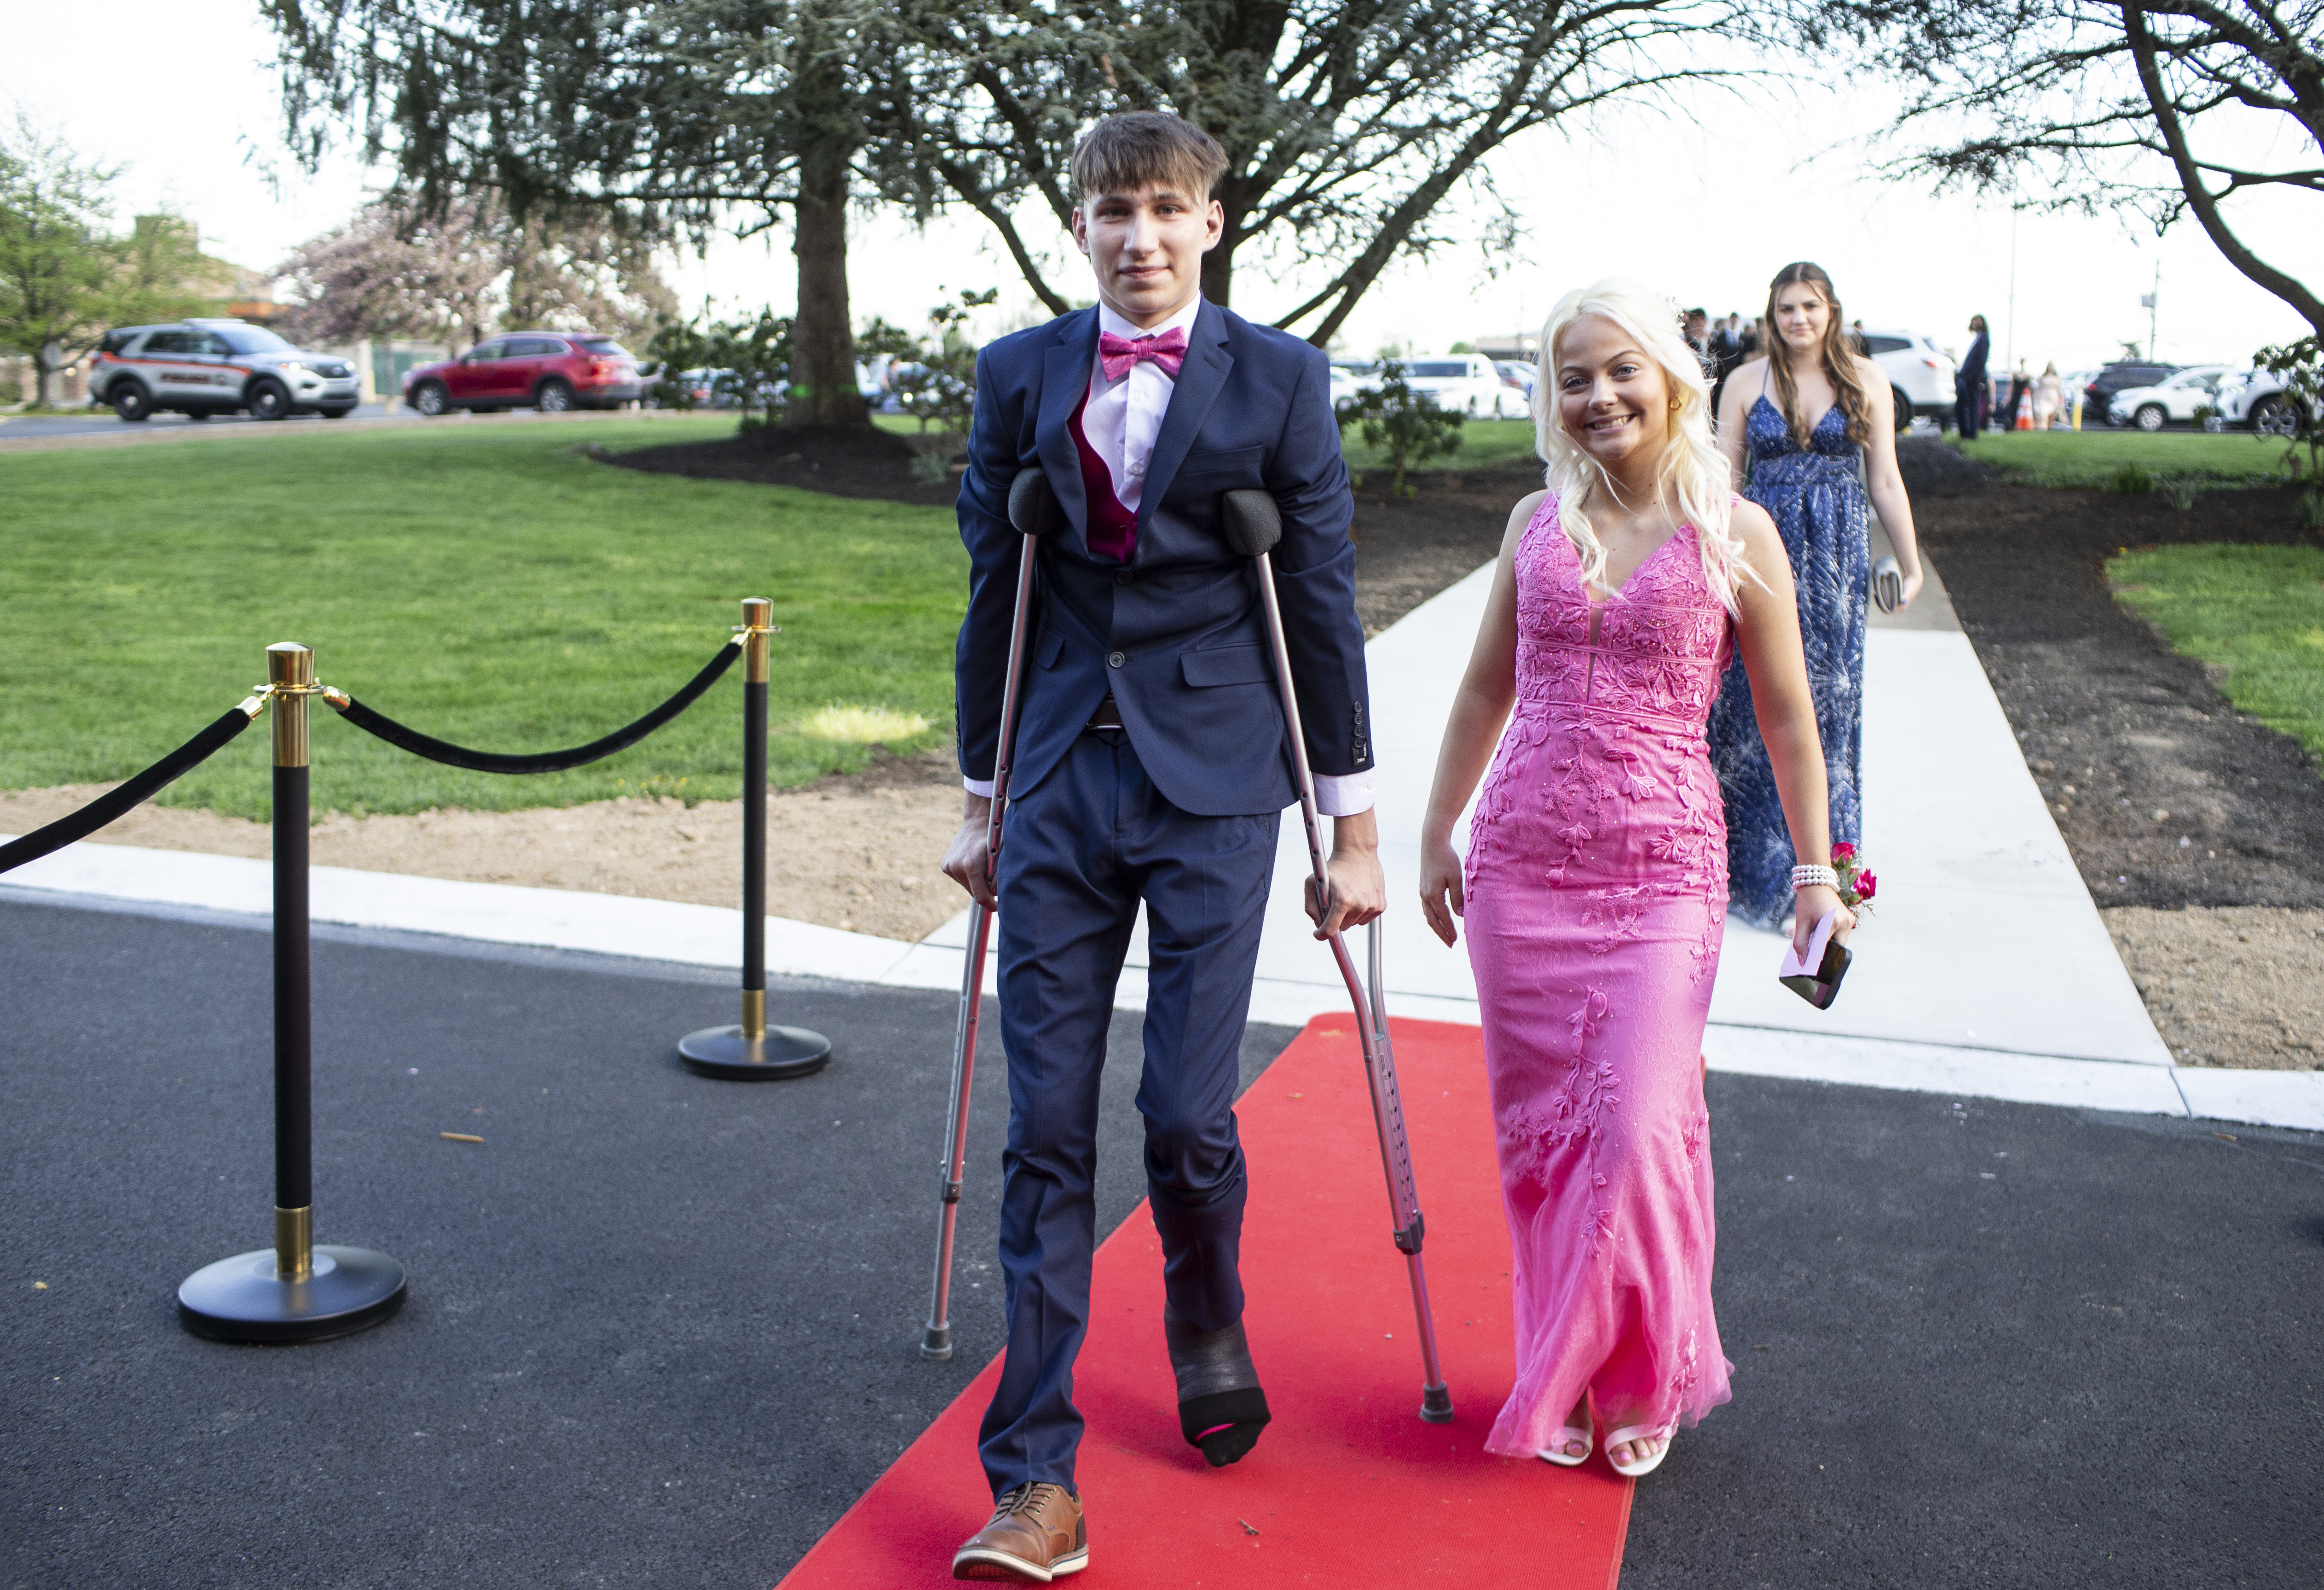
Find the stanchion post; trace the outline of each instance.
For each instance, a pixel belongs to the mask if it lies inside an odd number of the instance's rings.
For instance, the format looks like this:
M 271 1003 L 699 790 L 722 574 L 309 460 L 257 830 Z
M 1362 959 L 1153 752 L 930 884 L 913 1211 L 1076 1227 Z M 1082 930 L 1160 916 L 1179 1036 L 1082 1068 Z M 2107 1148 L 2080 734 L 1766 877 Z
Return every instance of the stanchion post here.
M 189 1277 L 179 1289 L 180 1319 L 195 1334 L 229 1342 L 297 1343 L 343 1336 L 380 1322 L 398 1310 L 406 1298 L 406 1275 L 397 1260 L 369 1250 L 312 1244 L 311 971 L 309 877 L 309 699 L 318 693 L 310 649 L 296 642 L 268 647 L 269 682 L 263 693 L 272 709 L 272 777 L 275 1167 L 274 1245 L 215 1263 Z
M 696 1074 L 724 1080 L 766 1080 L 792 1079 L 817 1072 L 830 1063 L 829 1040 L 806 1028 L 767 1025 L 765 982 L 767 749 L 771 602 L 763 598 L 744 598 L 740 638 L 745 648 L 742 1020 L 737 1025 L 698 1030 L 679 1042 L 681 1062 Z

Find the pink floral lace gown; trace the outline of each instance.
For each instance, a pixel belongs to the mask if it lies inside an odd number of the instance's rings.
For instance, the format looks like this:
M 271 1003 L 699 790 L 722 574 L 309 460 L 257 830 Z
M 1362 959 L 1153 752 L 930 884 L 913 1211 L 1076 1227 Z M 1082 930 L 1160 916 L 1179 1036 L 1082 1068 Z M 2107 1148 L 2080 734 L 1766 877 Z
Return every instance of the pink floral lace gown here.
M 1729 1374 L 1712 1310 L 1713 1187 L 1700 1055 L 1728 900 L 1721 794 L 1702 736 L 1730 644 L 1729 617 L 1706 584 L 1694 532 L 1683 528 L 1639 565 L 1619 593 L 1593 605 L 1551 497 L 1535 516 L 1517 548 L 1517 637 L 1515 711 L 1480 796 L 1465 866 L 1465 926 L 1479 990 L 1507 1216 L 1512 1231 L 1517 1383 L 1486 1444 L 1492 1453 L 1529 1457 L 1546 1446 L 1588 1390 L 1606 1427 L 1689 1425 L 1729 1397 Z

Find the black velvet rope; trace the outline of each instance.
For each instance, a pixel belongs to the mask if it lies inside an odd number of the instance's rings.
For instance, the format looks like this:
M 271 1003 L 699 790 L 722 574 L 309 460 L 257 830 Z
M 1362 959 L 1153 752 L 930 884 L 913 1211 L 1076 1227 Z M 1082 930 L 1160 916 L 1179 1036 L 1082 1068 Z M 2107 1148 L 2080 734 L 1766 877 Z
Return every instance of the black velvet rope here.
M 413 731 L 348 697 L 338 710 L 346 721 L 404 750 L 443 764 L 482 772 L 513 775 L 546 773 L 580 767 L 613 754 L 646 737 L 691 705 L 731 666 L 742 648 L 730 642 L 677 694 L 632 723 L 596 740 L 567 749 L 525 755 L 497 754 L 462 748 Z
M 253 720 L 238 707 L 229 709 L 189 740 L 151 767 L 67 816 L 0 847 L 0 874 L 42 857 L 103 828 L 152 795 L 236 737 Z

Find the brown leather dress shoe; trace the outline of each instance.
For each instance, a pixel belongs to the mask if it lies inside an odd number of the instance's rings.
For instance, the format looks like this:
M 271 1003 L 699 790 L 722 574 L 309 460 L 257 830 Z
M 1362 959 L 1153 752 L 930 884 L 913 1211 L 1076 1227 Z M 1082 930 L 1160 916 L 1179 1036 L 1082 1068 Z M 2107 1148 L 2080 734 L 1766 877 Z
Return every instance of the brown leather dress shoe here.
M 1061 1485 L 1050 1483 L 1032 1483 L 1004 1492 L 997 1500 L 992 1519 L 955 1553 L 952 1572 L 956 1580 L 1048 1583 L 1056 1576 L 1077 1572 L 1087 1566 L 1089 1554 L 1082 1503 Z

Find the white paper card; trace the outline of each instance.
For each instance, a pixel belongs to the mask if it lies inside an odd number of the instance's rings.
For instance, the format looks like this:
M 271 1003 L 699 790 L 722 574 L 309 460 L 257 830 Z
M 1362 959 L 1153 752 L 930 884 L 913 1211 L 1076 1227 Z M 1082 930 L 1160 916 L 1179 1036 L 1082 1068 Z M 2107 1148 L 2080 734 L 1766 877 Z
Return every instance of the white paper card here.
M 1835 910 L 1821 918 L 1812 933 L 1805 964 L 1796 956 L 1791 944 L 1786 942 L 1779 965 L 1778 978 L 1815 977 L 1822 963 L 1827 944 L 1834 930 L 1838 914 Z

